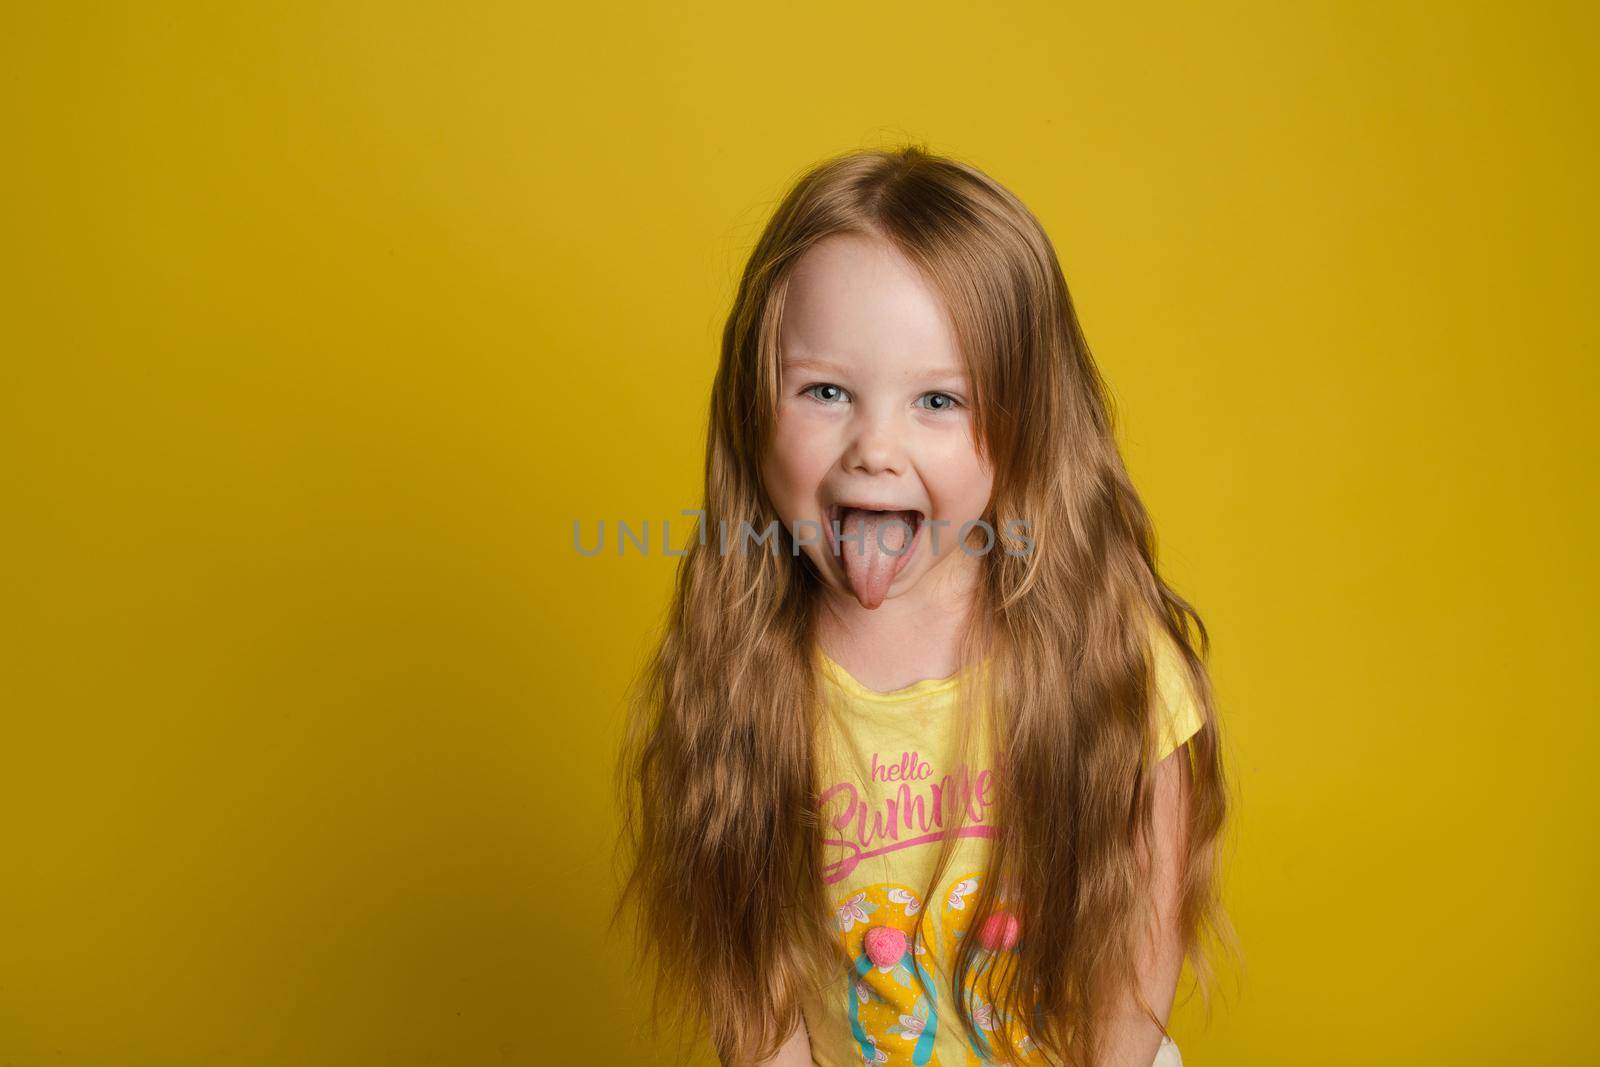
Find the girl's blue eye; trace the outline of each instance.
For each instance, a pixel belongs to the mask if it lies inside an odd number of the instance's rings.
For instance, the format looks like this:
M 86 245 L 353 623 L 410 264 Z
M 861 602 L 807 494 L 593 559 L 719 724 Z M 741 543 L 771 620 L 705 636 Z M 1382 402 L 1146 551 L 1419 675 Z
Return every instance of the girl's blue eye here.
M 807 387 L 801 391 L 801 395 L 808 395 L 825 404 L 832 404 L 846 395 L 841 388 L 830 383 L 817 383 Z M 922 399 L 933 397 L 941 398 L 945 403 L 923 409 L 937 412 L 945 412 L 962 406 L 961 402 L 948 394 L 940 392 L 924 393 Z M 830 395 L 824 395 L 821 391 L 831 391 Z
M 808 387 L 802 392 L 813 396 L 825 403 L 833 403 L 832 398 L 824 398 L 816 396 L 816 390 L 834 390 L 835 392 L 842 393 L 838 386 L 827 383 L 820 383 Z

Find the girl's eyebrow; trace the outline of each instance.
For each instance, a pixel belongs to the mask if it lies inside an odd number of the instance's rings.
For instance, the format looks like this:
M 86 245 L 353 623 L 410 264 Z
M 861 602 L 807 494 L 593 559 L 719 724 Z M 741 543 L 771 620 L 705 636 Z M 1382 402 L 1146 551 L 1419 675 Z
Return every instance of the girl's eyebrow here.
M 835 363 L 824 359 L 808 357 L 786 357 L 782 361 L 783 368 L 818 370 L 842 375 L 848 373 L 847 369 Z M 933 380 L 953 382 L 964 382 L 966 377 L 964 369 L 944 367 L 946 368 L 926 368 L 914 374 L 914 379 L 920 381 Z
M 844 372 L 844 368 L 827 360 L 808 357 L 799 357 L 785 356 L 782 361 L 782 365 L 786 368 L 802 368 L 840 373 Z

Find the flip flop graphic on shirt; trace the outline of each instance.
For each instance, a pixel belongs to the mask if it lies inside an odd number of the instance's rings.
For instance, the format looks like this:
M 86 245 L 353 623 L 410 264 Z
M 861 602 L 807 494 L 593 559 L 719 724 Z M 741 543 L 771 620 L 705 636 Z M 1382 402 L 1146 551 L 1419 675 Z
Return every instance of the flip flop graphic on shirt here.
M 941 910 L 937 958 L 952 971 L 957 950 L 965 937 L 978 936 L 979 944 L 963 982 L 962 999 L 970 998 L 973 1019 L 983 1044 L 967 1034 L 967 1065 L 979 1065 L 996 1063 L 990 1056 L 995 1051 L 987 1036 L 1004 1025 L 1014 1044 L 1023 1053 L 1023 1062 L 1031 1062 L 1033 1046 L 1024 1029 L 1007 1017 L 1000 1017 L 991 1004 L 978 993 L 978 974 L 984 967 L 986 957 L 1014 951 L 1021 938 L 1020 924 L 1003 893 L 992 913 L 975 936 L 972 931 L 973 912 L 978 888 L 985 875 L 982 871 L 973 871 L 950 882 L 938 900 Z M 952 1005 L 946 1012 L 947 1025 L 960 1028 Z M 952 975 L 943 973 L 941 980 L 948 983 Z
M 909 888 L 891 883 L 881 883 L 858 890 L 836 904 L 836 931 L 853 965 L 846 994 L 852 1033 L 866 1064 L 937 1066 L 934 1047 L 939 1024 L 936 985 L 928 961 L 928 935 L 925 929 L 913 950 L 913 935 L 926 918 L 920 900 Z

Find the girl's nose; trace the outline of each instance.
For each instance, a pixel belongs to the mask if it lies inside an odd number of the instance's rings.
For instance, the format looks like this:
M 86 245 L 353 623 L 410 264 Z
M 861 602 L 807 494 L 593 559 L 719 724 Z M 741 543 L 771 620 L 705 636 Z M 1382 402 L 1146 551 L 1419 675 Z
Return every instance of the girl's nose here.
M 906 464 L 904 444 L 891 418 L 886 416 L 859 418 L 855 433 L 842 459 L 845 470 L 871 474 L 884 473 L 901 474 Z

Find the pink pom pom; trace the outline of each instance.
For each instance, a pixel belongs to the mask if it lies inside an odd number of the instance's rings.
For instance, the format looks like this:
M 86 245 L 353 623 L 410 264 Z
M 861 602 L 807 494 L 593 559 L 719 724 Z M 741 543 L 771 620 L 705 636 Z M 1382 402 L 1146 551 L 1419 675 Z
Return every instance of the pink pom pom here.
M 981 928 L 979 936 L 980 944 L 989 951 L 1009 950 L 1015 947 L 1020 935 L 1020 922 L 1013 913 L 1002 911 L 997 911 L 989 916 Z
M 905 933 L 895 927 L 877 926 L 868 930 L 864 939 L 865 951 L 872 963 L 879 967 L 888 967 L 900 961 L 905 954 L 907 941 Z

